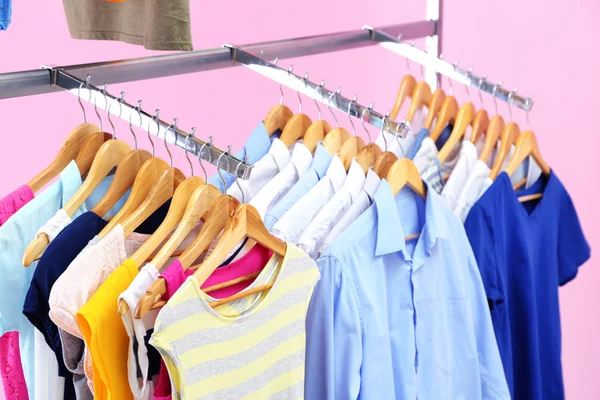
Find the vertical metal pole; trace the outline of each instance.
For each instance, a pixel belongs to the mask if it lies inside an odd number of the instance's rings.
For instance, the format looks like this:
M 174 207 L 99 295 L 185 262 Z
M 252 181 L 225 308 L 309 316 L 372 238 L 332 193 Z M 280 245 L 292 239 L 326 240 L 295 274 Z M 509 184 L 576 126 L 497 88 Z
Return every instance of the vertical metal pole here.
M 431 55 L 437 57 L 442 53 L 442 38 L 443 16 L 443 0 L 427 0 L 426 7 L 426 20 L 432 20 L 436 21 L 436 35 L 426 37 L 426 52 Z M 436 88 L 441 87 L 441 75 L 437 74 L 432 68 L 425 68 L 425 78 L 426 80 L 432 88 Z

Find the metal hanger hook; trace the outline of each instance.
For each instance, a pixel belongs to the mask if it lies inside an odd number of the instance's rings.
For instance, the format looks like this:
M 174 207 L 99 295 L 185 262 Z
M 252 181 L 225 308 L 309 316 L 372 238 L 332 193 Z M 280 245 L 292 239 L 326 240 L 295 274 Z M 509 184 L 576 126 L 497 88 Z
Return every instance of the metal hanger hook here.
M 309 75 L 310 77 L 310 72 L 307 72 L 303 78 L 302 79 L 303 84 L 305 89 L 307 88 L 307 82 Z M 300 109 L 299 113 L 302 113 L 302 107 L 303 105 L 301 96 L 299 90 L 297 93 L 299 100 Z
M 99 119 L 99 123 L 100 131 L 103 131 L 103 122 L 101 117 L 97 109 L 97 104 L 98 94 L 103 94 L 105 101 L 105 108 L 108 104 L 107 103 L 106 91 L 107 89 L 107 85 L 108 84 L 104 83 L 103 88 L 99 93 L 97 91 L 94 97 L 94 105 L 93 103 L 94 111 Z
M 366 119 L 370 122 L 371 114 L 370 110 L 372 109 L 374 102 L 371 102 L 371 103 L 368 109 L 367 108 L 363 109 L 363 111 L 361 117 L 361 122 L 362 126 L 368 137 L 369 141 L 369 143 L 372 143 L 372 138 L 370 133 L 368 129 L 366 128 L 365 123 L 365 114 L 368 113 L 368 118 Z
M 246 164 L 248 159 L 248 154 L 246 153 L 243 158 L 243 161 L 239 162 L 236 168 L 235 177 L 235 181 L 237 186 L 240 191 L 242 198 L 242 202 L 240 203 L 245 203 L 245 197 L 244 192 L 239 182 L 239 171 L 241 166 Z
M 86 112 L 83 104 L 81 101 L 80 91 L 84 84 L 88 89 L 89 97 L 87 102 L 91 102 L 91 91 L 89 91 L 89 82 L 91 78 L 91 74 L 87 74 L 85 81 L 82 81 L 78 89 L 78 101 L 83 113 L 84 121 L 84 123 L 87 123 Z
M 386 115 L 385 115 L 381 125 L 380 131 L 380 135 L 381 135 L 384 141 L 384 151 L 387 151 L 388 147 L 387 140 L 385 133 L 386 120 L 387 122 L 391 113 L 391 109 L 388 109 L 388 111 Z M 371 106 L 368 108 L 371 109 Z
M 113 138 L 116 139 L 116 130 L 114 124 L 111 119 L 110 114 L 111 116 L 110 110 L 112 106 L 116 103 L 120 104 L 119 105 L 119 118 L 121 117 L 122 111 L 122 103 L 124 99 L 125 94 L 126 93 L 122 91 L 119 99 L 115 100 L 111 103 L 107 109 L 107 115 L 108 119 L 113 131 Z
M 189 157 L 188 144 L 187 146 L 189 138 L 195 139 L 195 136 L 196 128 L 194 127 L 191 128 L 191 133 L 186 136 L 185 147 L 184 152 L 185 150 L 185 156 L 189 163 L 191 172 L 191 176 L 194 176 L 194 171 L 192 163 Z M 206 183 L 206 178 L 205 181 Z
M 401 150 L 402 154 L 405 154 L 405 150 L 404 147 L 400 141 L 400 138 L 405 138 L 406 131 L 403 128 L 403 132 L 400 132 L 400 128 L 401 124 L 396 124 L 395 135 L 394 134 L 397 143 Z M 402 126 L 406 126 L 408 122 L 407 118 L 405 117 L 403 121 Z M 391 123 L 388 117 L 387 122 L 388 120 L 388 128 L 391 128 Z
M 472 82 L 472 75 L 473 69 L 472 67 L 468 69 L 467 76 L 469 80 L 469 82 L 464 84 L 467 95 L 468 101 L 470 102 L 471 100 L 469 88 Z
M 526 114 L 526 122 L 528 126 L 530 125 L 529 112 L 531 111 L 528 109 L 525 110 Z M 533 93 L 531 93 L 528 98 L 528 104 L 531 104 L 533 95 Z
M 129 128 L 134 140 L 134 147 L 137 151 L 138 146 L 137 142 L 137 138 L 135 133 L 132 128 L 131 118 L 132 114 L 133 113 L 130 113 L 128 122 L 129 124 Z M 140 120 L 139 126 L 141 127 L 142 123 L 141 110 L 142 101 L 138 99 L 138 104 L 135 110 L 138 114 L 138 116 Z M 125 93 L 126 92 L 121 92 L 121 93 L 124 98 Z
M 178 120 L 177 118 L 174 118 L 173 123 L 166 129 L 164 134 L 163 141 L 165 148 L 166 149 L 170 159 L 170 165 L 172 168 L 173 164 L 173 158 L 170 150 L 168 146 L 167 145 L 167 135 L 170 129 L 172 131 L 176 139 L 176 132 Z
M 203 159 L 203 152 L 206 146 L 212 146 L 212 145 L 214 138 L 215 137 L 211 136 L 209 138 L 209 143 L 204 143 L 201 147 L 199 151 L 198 158 L 199 162 L 204 174 L 205 182 L 206 184 L 208 181 L 207 173 L 202 161 Z M 212 154 L 209 150 L 209 155 L 211 159 L 206 161 L 212 162 Z
M 484 109 L 485 109 L 484 100 L 482 94 L 482 88 L 484 81 L 485 83 L 488 75 L 487 72 L 480 80 L 478 86 L 478 95 L 480 100 L 481 108 Z
M 323 98 L 323 88 L 325 84 L 325 80 L 322 80 L 321 84 L 315 88 L 315 92 L 318 93 L 320 92 L 321 94 L 321 98 Z M 319 103 L 316 98 L 314 100 L 316 108 L 317 108 L 318 112 L 318 116 L 319 120 L 322 120 L 322 113 L 320 108 Z
M 511 122 L 513 122 L 513 116 L 511 104 L 511 99 L 517 92 L 518 88 L 515 88 L 514 90 L 510 92 L 507 98 L 507 102 L 509 113 L 509 117 Z
M 280 103 L 278 104 L 283 104 L 284 98 L 284 93 L 281 82 L 280 84 L 279 82 L 279 88 L 281 96 L 280 97 Z M 274 65 L 277 66 L 278 58 L 277 56 L 274 61 Z
M 425 75 L 424 68 L 423 64 L 420 64 L 420 70 L 422 79 Z M 414 49 L 416 47 L 415 45 L 416 41 L 413 39 L 411 43 L 411 45 Z
M 352 107 L 355 106 L 356 102 L 358 98 L 358 95 L 355 95 L 353 99 L 348 105 L 347 114 L 349 118 L 350 123 L 352 127 L 352 135 L 355 136 L 356 136 L 356 132 L 354 123 L 352 118 L 351 111 Z
M 155 114 L 152 118 L 152 121 L 156 123 L 157 129 L 157 134 L 156 134 L 158 137 L 160 130 L 160 126 L 159 119 L 160 109 L 156 109 Z M 151 137 L 150 129 L 150 125 L 148 125 L 148 128 L 147 135 L 152 147 L 152 155 L 154 158 L 155 152 L 155 146 Z
M 410 73 L 411 68 L 410 64 L 410 60 L 407 58 L 405 58 L 406 62 L 407 71 L 409 71 Z M 401 32 L 397 37 L 397 41 L 400 45 L 402 37 L 403 36 Z
M 498 82 L 493 88 L 492 94 L 495 107 L 495 113 L 498 114 L 498 110 L 497 97 L 496 92 L 497 94 L 497 89 L 502 86 L 503 81 L 502 79 L 498 81 Z
M 225 180 L 222 174 L 220 164 L 221 166 L 221 160 L 223 156 L 228 155 L 232 148 L 231 144 L 229 147 L 228 145 L 228 151 L 221 153 L 217 161 L 217 171 L 220 178 L 222 182 L 222 193 L 225 194 L 227 187 L 226 181 Z M 227 164 L 227 171 L 229 171 L 230 166 L 228 158 L 226 158 Z
M 331 114 L 335 121 L 335 126 L 336 128 L 339 127 L 339 123 L 337 118 L 331 108 L 331 98 L 336 96 L 336 93 L 338 96 L 341 92 L 341 87 L 338 87 L 338 91 L 336 92 L 331 92 L 328 99 L 328 108 Z M 337 107 L 337 96 L 335 99 L 336 105 Z

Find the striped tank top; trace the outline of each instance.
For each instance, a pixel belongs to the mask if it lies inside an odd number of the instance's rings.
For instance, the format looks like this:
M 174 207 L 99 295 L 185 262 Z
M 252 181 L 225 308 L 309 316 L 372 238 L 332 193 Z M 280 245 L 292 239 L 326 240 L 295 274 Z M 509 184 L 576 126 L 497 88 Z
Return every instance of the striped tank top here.
M 274 254 L 251 287 L 273 282 L 271 289 L 213 309 L 209 305 L 214 300 L 200 290 L 197 280 L 191 275 L 162 309 L 157 317 L 154 333 L 150 342 L 161 354 L 169 371 L 174 399 L 302 399 L 304 395 L 305 334 L 305 321 L 308 305 L 315 285 L 320 277 L 316 263 L 297 247 L 288 243 L 285 257 Z

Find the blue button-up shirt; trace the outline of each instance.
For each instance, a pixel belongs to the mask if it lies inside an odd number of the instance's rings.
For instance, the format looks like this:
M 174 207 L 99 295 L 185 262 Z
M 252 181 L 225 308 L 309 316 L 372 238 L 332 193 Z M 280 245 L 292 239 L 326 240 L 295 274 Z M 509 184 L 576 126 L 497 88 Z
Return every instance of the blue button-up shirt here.
M 312 399 L 510 399 L 495 338 L 485 293 L 474 257 L 461 222 L 443 203 L 439 195 L 429 187 L 426 202 L 405 187 L 395 198 L 388 183 L 383 179 L 374 196 L 374 204 L 337 238 L 318 261 L 321 278 L 314 291 L 307 317 L 307 334 L 305 398 Z M 404 241 L 405 236 L 418 233 L 418 239 Z
M 11 21 L 12 7 L 12 0 L 0 0 L 0 31 L 8 29 L 7 28 Z
M 317 146 L 311 166 L 289 191 L 272 207 L 265 217 L 264 222 L 268 230 L 271 231 L 276 222 L 299 200 L 325 175 L 333 157 L 323 146 L 320 142 Z
M 266 155 L 271 145 L 271 139 L 262 120 L 248 138 L 243 148 L 238 151 L 235 155 L 235 157 L 241 160 L 248 154 L 248 163 L 253 164 Z M 223 183 L 218 173 L 212 175 L 207 182 L 217 187 L 223 193 L 235 182 L 235 176 L 225 171 L 221 171 L 226 184 L 225 188 L 223 187 Z M 273 133 L 274 137 L 276 137 L 277 133 Z

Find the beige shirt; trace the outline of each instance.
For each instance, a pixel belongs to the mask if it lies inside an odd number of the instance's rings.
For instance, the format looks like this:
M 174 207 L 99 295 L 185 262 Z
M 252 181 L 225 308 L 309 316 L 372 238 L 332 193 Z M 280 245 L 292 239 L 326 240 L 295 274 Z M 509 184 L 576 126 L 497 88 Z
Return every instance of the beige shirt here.
M 166 1 L 144 0 L 129 0 L 117 3 L 100 0 L 63 0 L 67 21 L 72 38 L 90 40 L 112 40 L 125 42 L 130 44 L 141 45 L 150 50 L 170 50 L 189 51 L 193 50 L 191 35 L 191 24 L 189 0 L 172 0 Z

